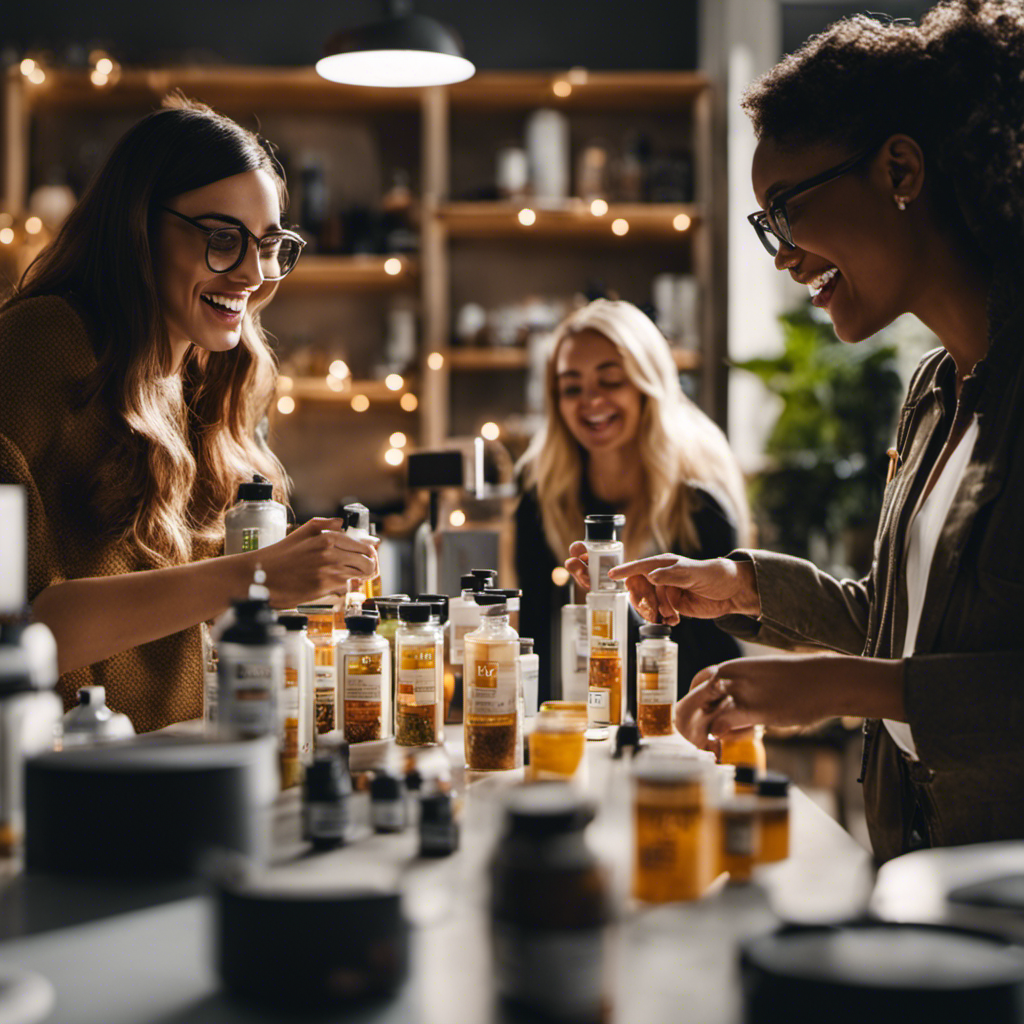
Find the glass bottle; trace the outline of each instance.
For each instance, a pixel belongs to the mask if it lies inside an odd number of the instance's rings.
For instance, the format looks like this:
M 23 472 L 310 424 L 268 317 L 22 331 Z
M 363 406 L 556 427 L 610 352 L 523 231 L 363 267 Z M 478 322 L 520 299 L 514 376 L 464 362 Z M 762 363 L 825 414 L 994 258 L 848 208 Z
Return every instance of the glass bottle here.
M 484 592 L 489 593 L 497 593 L 504 597 L 509 616 L 509 624 L 518 634 L 519 630 L 519 618 L 520 606 L 522 591 L 516 588 L 497 588 L 492 586 L 487 588 Z
M 438 624 L 430 622 L 431 610 L 429 603 L 407 602 L 399 606 L 400 625 L 396 634 L 397 686 L 395 739 L 399 745 L 418 746 L 443 742 L 443 640 Z
M 440 627 L 444 646 L 443 669 L 443 684 L 444 698 L 443 721 L 449 721 L 449 712 L 455 689 L 455 677 L 450 662 L 449 645 L 447 641 L 447 625 L 449 614 L 449 599 L 447 595 L 439 594 L 420 594 L 415 597 L 416 601 L 429 604 L 431 608 L 431 621 L 436 623 Z
M 766 769 L 766 753 L 764 743 L 764 725 L 756 725 L 746 728 L 731 730 L 720 737 L 722 762 L 736 765 L 753 767 L 757 773 L 763 773 Z
M 387 640 L 377 634 L 378 617 L 374 614 L 350 614 L 345 620 L 349 635 L 335 648 L 339 679 L 338 706 L 339 727 L 348 743 L 354 743 L 385 738 L 391 734 L 391 697 L 390 648 Z
M 265 599 L 247 599 L 233 602 L 234 622 L 224 632 L 218 641 L 219 662 L 218 728 L 222 735 L 245 739 L 278 733 L 277 701 L 284 684 L 284 648 L 281 629 L 276 624 L 276 616 Z
M 519 637 L 509 624 L 507 607 L 503 594 L 485 592 L 476 596 L 481 608 L 481 625 L 465 637 L 464 679 L 465 683 L 465 748 L 467 768 L 474 771 L 508 770 L 522 766 L 521 684 L 518 667 Z
M 588 592 L 586 600 L 589 646 L 588 671 L 588 714 L 591 727 L 603 727 L 620 724 L 626 704 L 625 676 L 627 663 L 628 596 L 624 588 L 619 591 Z
M 556 709 L 540 710 L 529 738 L 530 761 L 526 777 L 534 781 L 566 780 L 575 776 L 584 758 L 586 721 L 585 706 L 583 715 Z
M 369 509 L 361 503 L 355 502 L 343 506 L 341 517 L 345 523 L 345 533 L 358 540 L 379 544 L 371 525 Z M 366 599 L 381 595 L 379 571 L 374 577 L 363 580 L 349 580 L 343 604 L 346 615 L 358 609 Z
M 625 516 L 621 514 L 596 514 L 586 516 L 584 520 L 585 532 L 585 545 L 587 550 L 591 592 L 613 592 L 620 589 L 620 584 L 609 579 L 607 574 L 610 569 L 623 563 L 624 557 L 624 546 L 619 537 L 625 525 Z
M 338 681 L 335 656 L 335 606 L 330 603 L 312 603 L 298 606 L 297 612 L 307 617 L 307 636 L 314 646 L 313 699 L 315 729 L 314 744 L 317 736 L 337 729 L 337 699 Z
M 312 764 L 313 749 L 312 744 L 313 719 L 312 702 L 312 684 L 314 648 L 304 633 L 308 620 L 304 615 L 281 614 L 277 621 L 284 629 L 285 660 L 284 683 L 279 709 L 281 725 L 280 766 L 282 789 L 297 785 L 302 779 L 304 766 Z
M 667 625 L 649 624 L 640 627 L 641 640 L 637 646 L 637 721 L 642 737 L 671 735 L 673 731 L 672 712 L 677 697 L 678 645 L 669 638 L 671 630 Z
M 729 872 L 731 883 L 745 883 L 751 879 L 753 866 L 759 858 L 761 837 L 758 810 L 758 796 L 738 794 L 730 799 L 723 800 L 719 808 L 721 850 L 720 855 L 720 867 Z
M 758 781 L 758 810 L 761 840 L 758 863 L 769 863 L 784 860 L 789 856 L 790 824 L 789 778 L 781 773 L 767 772 Z
M 534 718 L 538 712 L 539 664 L 539 655 L 534 652 L 534 639 L 520 637 L 520 652 L 519 661 L 522 684 L 524 715 L 528 718 Z
M 252 481 L 239 485 L 236 505 L 225 513 L 225 554 L 230 555 L 264 548 L 283 539 L 287 531 L 287 511 L 284 505 L 273 500 L 273 486 L 271 482 L 258 474 L 254 474 Z

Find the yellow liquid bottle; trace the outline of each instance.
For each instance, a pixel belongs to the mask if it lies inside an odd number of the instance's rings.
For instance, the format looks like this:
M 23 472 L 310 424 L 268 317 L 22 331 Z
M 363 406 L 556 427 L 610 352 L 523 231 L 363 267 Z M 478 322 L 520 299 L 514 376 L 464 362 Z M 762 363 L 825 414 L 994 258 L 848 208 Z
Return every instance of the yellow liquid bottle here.
M 431 609 L 427 603 L 407 602 L 399 606 L 400 626 L 396 634 L 397 686 L 395 740 L 399 745 L 418 746 L 443 742 L 443 639 L 439 627 L 429 621 Z
M 307 637 L 314 644 L 313 699 L 314 732 L 317 736 L 337 729 L 337 699 L 338 679 L 336 665 L 334 636 L 335 622 L 335 608 L 333 604 L 319 603 L 299 606 L 299 613 L 307 616 Z

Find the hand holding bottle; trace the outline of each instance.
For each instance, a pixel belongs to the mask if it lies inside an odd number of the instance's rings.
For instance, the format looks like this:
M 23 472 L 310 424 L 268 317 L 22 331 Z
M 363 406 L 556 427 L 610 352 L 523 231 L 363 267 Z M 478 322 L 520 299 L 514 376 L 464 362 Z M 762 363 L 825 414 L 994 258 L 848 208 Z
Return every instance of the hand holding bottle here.
M 272 607 L 286 608 L 317 599 L 330 593 L 345 594 L 349 580 L 372 578 L 378 571 L 376 544 L 345 533 L 345 519 L 317 517 L 309 520 L 282 540 L 259 550 L 234 557 L 247 559 L 254 567 L 258 562 L 265 572 Z

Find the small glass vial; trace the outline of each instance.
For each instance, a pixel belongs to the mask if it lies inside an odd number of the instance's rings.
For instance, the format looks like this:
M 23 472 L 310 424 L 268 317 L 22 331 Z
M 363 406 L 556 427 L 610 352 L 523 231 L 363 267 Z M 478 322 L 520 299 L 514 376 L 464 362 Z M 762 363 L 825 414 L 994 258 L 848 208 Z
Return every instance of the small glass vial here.
M 338 847 L 345 842 L 350 819 L 350 801 L 352 790 L 347 744 L 340 744 L 318 751 L 305 776 L 303 791 L 303 836 L 318 850 Z
M 579 701 L 586 702 L 588 690 L 589 642 L 586 605 L 569 604 L 562 607 L 560 640 L 561 652 L 561 696 L 563 700 L 573 702 Z
M 670 628 L 665 625 L 648 624 L 640 627 L 641 642 L 637 646 L 637 723 L 643 737 L 671 735 L 673 731 L 672 712 L 677 697 L 678 645 L 670 639 Z
M 713 858 L 711 823 L 708 812 L 707 770 L 703 762 L 646 754 L 636 759 L 632 768 L 635 785 L 634 808 L 635 844 L 633 894 L 636 899 L 656 903 L 700 899 L 712 880 Z
M 224 631 L 218 642 L 219 659 L 218 729 L 222 735 L 244 739 L 278 734 L 278 696 L 284 686 L 284 648 L 281 629 L 276 624 L 276 616 L 265 599 L 248 599 L 233 602 L 234 622 Z
M 528 719 L 536 716 L 538 712 L 539 670 L 539 655 L 534 652 L 534 639 L 520 637 L 520 649 L 519 662 L 523 696 L 523 712 Z
M 312 763 L 313 753 L 312 734 L 313 730 L 312 685 L 314 647 L 305 634 L 307 616 L 295 614 L 281 614 L 277 623 L 285 629 L 284 640 L 285 656 L 284 683 L 279 708 L 281 736 L 280 745 L 281 789 L 293 787 L 301 782 L 304 768 Z
M 438 623 L 431 623 L 431 608 L 428 603 L 406 602 L 399 606 L 400 625 L 396 634 L 397 686 L 395 739 L 400 746 L 419 746 L 443 742 L 443 639 Z
M 584 758 L 585 746 L 585 733 L 587 726 L 585 704 L 581 714 L 565 710 L 548 709 L 546 704 L 536 718 L 529 740 L 530 761 L 527 772 L 528 779 L 535 781 L 567 780 L 573 778 L 579 770 Z
M 376 832 L 392 833 L 403 831 L 407 826 L 407 810 L 403 783 L 398 777 L 386 771 L 376 773 L 370 786 L 371 806 L 371 824 Z
M 464 678 L 465 682 L 465 748 L 467 769 L 475 771 L 507 770 L 522 767 L 522 734 L 520 677 L 518 669 L 519 637 L 509 624 L 504 596 L 496 591 L 476 596 L 482 612 L 480 627 L 465 636 Z
M 623 587 L 620 582 L 610 580 L 607 574 L 610 569 L 624 562 L 624 546 L 619 537 L 625 525 L 625 516 L 621 514 L 587 515 L 584 520 L 585 532 L 585 545 L 587 550 L 591 592 L 615 592 Z
M 758 813 L 760 820 L 760 833 L 761 839 L 757 863 L 772 863 L 789 858 L 790 828 L 789 778 L 781 773 L 767 772 L 758 781 Z
M 720 864 L 722 870 L 729 872 L 731 883 L 744 883 L 750 880 L 753 867 L 760 855 L 760 825 L 758 813 L 758 796 L 738 794 L 730 799 L 723 800 L 719 806 L 721 851 Z
M 236 505 L 225 513 L 225 554 L 230 555 L 260 549 L 284 539 L 287 531 L 287 512 L 284 505 L 273 500 L 273 484 L 258 474 L 254 474 L 252 481 L 239 485 Z
M 732 730 L 720 737 L 721 747 L 720 761 L 738 766 L 751 766 L 762 774 L 766 769 L 766 753 L 764 743 L 764 725 L 755 725 L 748 728 Z
M 628 595 L 622 592 L 590 592 L 586 598 L 589 645 L 588 672 L 588 699 L 589 721 L 591 727 L 604 727 L 620 724 L 626 705 L 626 689 L 624 684 L 627 662 L 627 650 Z
M 445 857 L 455 852 L 459 845 L 459 826 L 455 818 L 454 803 L 451 793 L 440 790 L 421 796 L 419 803 L 419 823 L 420 857 Z
M 314 744 L 317 736 L 337 729 L 337 700 L 338 680 L 335 655 L 335 605 L 328 603 L 312 603 L 298 606 L 297 612 L 307 617 L 307 636 L 314 646 L 313 697 L 315 730 Z
M 391 699 L 390 647 L 387 640 L 377 634 L 378 617 L 367 613 L 349 615 L 345 620 L 349 635 L 335 647 L 339 678 L 338 707 L 339 727 L 346 741 L 352 743 L 383 739 L 390 735 L 392 718 Z

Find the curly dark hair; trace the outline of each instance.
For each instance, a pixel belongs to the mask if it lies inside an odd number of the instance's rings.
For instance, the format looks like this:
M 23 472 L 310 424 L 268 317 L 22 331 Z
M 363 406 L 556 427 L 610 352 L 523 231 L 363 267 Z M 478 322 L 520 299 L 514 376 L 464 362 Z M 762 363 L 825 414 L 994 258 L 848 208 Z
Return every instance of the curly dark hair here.
M 832 142 L 856 150 L 878 145 L 898 132 L 914 138 L 923 150 L 936 217 L 997 274 L 1009 272 L 1019 279 L 1024 271 L 1024 0 L 943 0 L 916 24 L 857 15 L 837 22 L 785 58 L 747 90 L 741 105 L 751 118 L 757 138 L 768 137 L 783 147 Z

